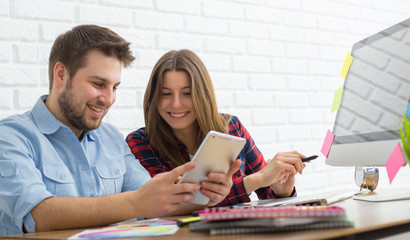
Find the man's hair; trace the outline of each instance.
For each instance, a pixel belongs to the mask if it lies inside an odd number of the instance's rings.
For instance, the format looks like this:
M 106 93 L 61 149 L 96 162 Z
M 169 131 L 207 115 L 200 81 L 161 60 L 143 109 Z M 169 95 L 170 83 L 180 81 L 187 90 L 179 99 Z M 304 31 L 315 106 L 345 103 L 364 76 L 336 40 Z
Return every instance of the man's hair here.
M 132 54 L 129 47 L 130 43 L 111 30 L 107 28 L 95 25 L 80 25 L 58 36 L 52 47 L 49 58 L 49 88 L 51 92 L 54 75 L 54 67 L 57 62 L 62 62 L 67 68 L 71 79 L 75 75 L 79 68 L 85 67 L 87 54 L 92 50 L 98 50 L 104 53 L 105 55 L 118 58 L 122 63 L 124 67 L 128 67 L 132 63 L 135 58 Z
M 162 153 L 160 154 L 169 159 L 176 165 L 181 165 L 186 162 L 183 157 L 170 127 L 160 115 L 158 110 L 165 73 L 169 71 L 181 71 L 186 73 L 189 79 L 191 86 L 191 94 L 194 110 L 197 117 L 194 123 L 198 125 L 196 144 L 199 146 L 207 133 L 211 130 L 228 133 L 228 126 L 231 116 L 227 114 L 223 116 L 218 113 L 217 105 L 211 78 L 204 64 L 195 52 L 185 49 L 177 51 L 169 51 L 160 58 L 153 69 L 146 90 L 144 98 L 144 114 L 146 129 L 150 139 L 152 147 Z

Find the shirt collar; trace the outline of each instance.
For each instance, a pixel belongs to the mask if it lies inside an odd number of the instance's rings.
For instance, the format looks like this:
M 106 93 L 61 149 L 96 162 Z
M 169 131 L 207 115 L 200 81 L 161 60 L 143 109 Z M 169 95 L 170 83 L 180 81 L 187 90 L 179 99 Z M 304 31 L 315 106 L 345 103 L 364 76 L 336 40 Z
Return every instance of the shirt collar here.
M 60 127 L 67 127 L 58 120 L 55 117 L 49 110 L 46 106 L 45 104 L 46 98 L 47 100 L 48 95 L 42 95 L 37 101 L 32 110 L 32 114 L 34 121 L 38 127 L 40 131 L 44 134 L 52 134 L 56 132 Z

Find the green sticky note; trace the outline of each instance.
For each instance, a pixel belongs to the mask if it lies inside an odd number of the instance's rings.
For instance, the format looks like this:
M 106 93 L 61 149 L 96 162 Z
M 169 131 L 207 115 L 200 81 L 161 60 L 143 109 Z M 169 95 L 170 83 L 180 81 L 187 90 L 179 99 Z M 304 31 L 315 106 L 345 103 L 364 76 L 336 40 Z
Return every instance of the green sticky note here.
M 348 73 L 353 60 L 353 59 L 352 55 L 348 52 L 347 53 L 346 58 L 342 68 L 341 74 L 344 80 L 345 80 Z
M 343 93 L 343 87 L 342 87 L 338 89 L 337 89 L 334 94 L 333 104 L 332 106 L 331 113 L 339 109 L 340 107 L 341 102 Z

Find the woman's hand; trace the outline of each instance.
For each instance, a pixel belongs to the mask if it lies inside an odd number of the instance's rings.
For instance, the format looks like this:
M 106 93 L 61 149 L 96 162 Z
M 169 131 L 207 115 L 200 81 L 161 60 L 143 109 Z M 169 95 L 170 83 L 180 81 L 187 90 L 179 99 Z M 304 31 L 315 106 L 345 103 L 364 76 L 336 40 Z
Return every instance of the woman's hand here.
M 244 183 L 247 193 L 249 194 L 253 191 L 259 188 L 264 187 L 270 186 L 273 190 L 275 194 L 281 197 L 287 197 L 292 193 L 294 186 L 295 181 L 294 177 L 298 172 L 301 173 L 303 169 L 306 165 L 300 159 L 306 157 L 296 151 L 291 152 L 280 152 L 275 155 L 274 158 L 267 161 L 267 165 L 261 170 L 255 173 L 244 178 Z
M 280 175 L 280 179 L 271 183 L 270 186 L 273 190 L 277 196 L 284 197 L 289 197 L 292 192 L 294 188 L 295 180 L 295 175 L 302 172 L 306 165 L 305 163 L 302 163 L 301 158 L 305 158 L 305 156 L 296 151 L 290 152 L 281 152 L 277 153 L 273 159 L 268 160 L 267 167 L 271 162 L 275 161 L 276 165 L 280 166 L 287 165 L 287 166 L 292 165 L 294 169 L 291 171 L 286 170 L 282 171 Z
M 238 159 L 231 164 L 230 168 L 226 174 L 213 172 L 208 173 L 208 177 L 209 181 L 202 181 L 199 186 L 201 186 L 200 191 L 203 195 L 209 198 L 210 200 L 207 206 L 213 206 L 219 203 L 226 198 L 226 196 L 230 193 L 232 185 L 232 175 L 237 172 L 242 162 Z

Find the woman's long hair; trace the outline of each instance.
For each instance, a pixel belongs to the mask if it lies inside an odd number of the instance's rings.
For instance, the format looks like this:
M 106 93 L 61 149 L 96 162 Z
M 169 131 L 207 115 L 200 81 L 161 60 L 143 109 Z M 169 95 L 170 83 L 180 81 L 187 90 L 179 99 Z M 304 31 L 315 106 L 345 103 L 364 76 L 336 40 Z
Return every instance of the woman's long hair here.
M 198 126 L 195 146 L 199 146 L 202 141 L 210 130 L 226 133 L 228 132 L 228 126 L 231 116 L 226 114 L 223 116 L 219 114 L 217 107 L 213 86 L 208 72 L 204 64 L 194 52 L 185 49 L 177 51 L 169 51 L 160 58 L 153 68 L 146 90 L 144 97 L 144 115 L 146 130 L 149 136 L 152 147 L 160 152 L 162 156 L 168 158 L 177 166 L 181 165 L 186 162 L 183 158 L 171 128 L 165 120 L 160 115 L 158 109 L 158 105 L 160 101 L 164 77 L 165 73 L 169 71 L 182 71 L 187 73 L 191 86 L 191 94 L 193 105 L 197 118 L 195 122 Z

